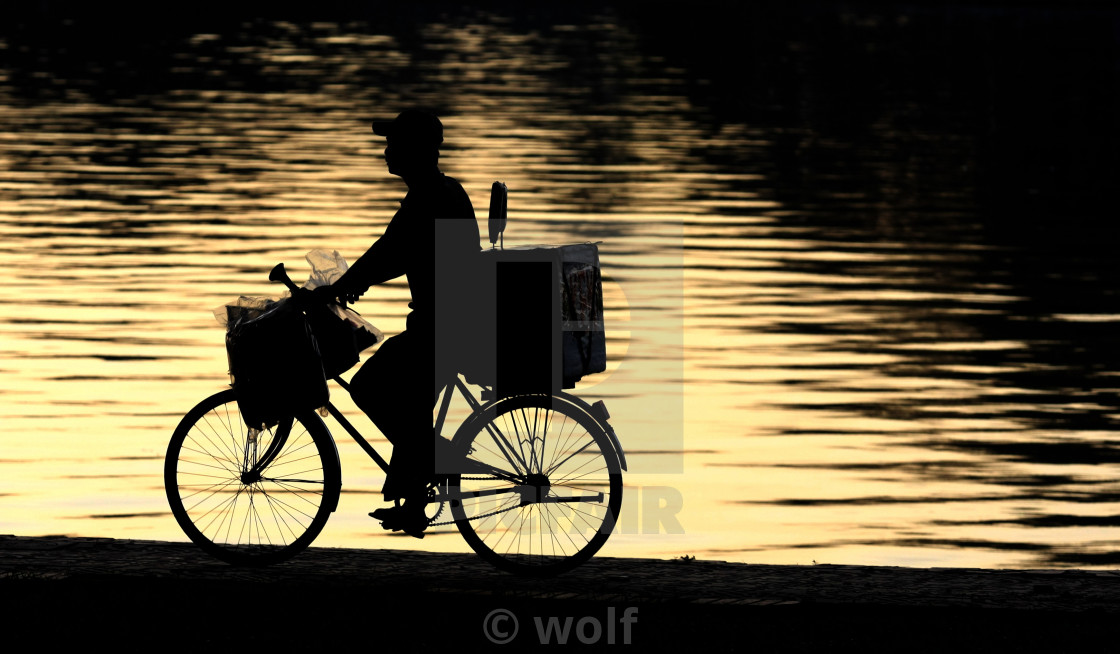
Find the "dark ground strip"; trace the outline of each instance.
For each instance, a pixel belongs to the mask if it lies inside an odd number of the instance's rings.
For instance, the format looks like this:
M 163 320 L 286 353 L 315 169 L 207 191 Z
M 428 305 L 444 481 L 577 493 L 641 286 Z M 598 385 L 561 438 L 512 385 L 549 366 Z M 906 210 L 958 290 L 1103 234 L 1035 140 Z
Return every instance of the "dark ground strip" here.
M 1011 647 L 1028 651 L 1077 651 L 1120 633 L 1120 572 L 932 569 L 856 566 L 779 566 L 700 561 L 599 558 L 564 576 L 546 580 L 517 578 L 490 568 L 472 555 L 397 551 L 313 548 L 284 564 L 269 569 L 238 569 L 209 559 L 191 544 L 82 538 L 0 536 L 0 629 L 16 644 L 46 643 L 87 647 L 93 644 L 180 650 L 202 647 L 266 646 L 286 650 L 299 646 L 395 646 L 536 649 L 551 617 L 559 628 L 571 616 L 566 645 L 583 646 L 579 637 L 607 648 L 624 646 L 626 609 L 631 608 L 630 640 L 636 651 L 665 651 L 700 645 L 711 651 L 827 651 L 855 646 L 868 651 L 999 651 Z M 495 645 L 484 633 L 487 617 L 499 608 L 510 611 L 520 628 L 509 645 Z M 509 620 L 496 625 L 503 634 L 511 634 Z M 559 630 L 552 630 L 552 648 L 558 646 Z

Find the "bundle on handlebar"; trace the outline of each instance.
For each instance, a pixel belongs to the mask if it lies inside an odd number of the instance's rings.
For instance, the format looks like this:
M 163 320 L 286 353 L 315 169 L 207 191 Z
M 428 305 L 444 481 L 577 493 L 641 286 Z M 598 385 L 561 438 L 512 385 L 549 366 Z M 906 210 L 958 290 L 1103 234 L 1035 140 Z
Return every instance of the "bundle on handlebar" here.
M 242 415 L 249 426 L 262 429 L 301 412 L 324 406 L 330 398 L 318 342 L 305 315 L 292 302 L 280 301 L 256 317 L 231 324 L 225 337 L 231 382 Z
M 345 372 L 358 362 L 360 352 L 382 340 L 381 332 L 345 306 L 345 300 L 331 295 L 318 295 L 307 289 L 297 287 L 288 274 L 283 263 L 279 263 L 269 272 L 269 281 L 282 283 L 288 288 L 297 307 L 304 312 L 316 341 L 321 355 L 326 376 L 330 378 Z
M 232 385 L 242 412 L 252 426 L 270 426 L 286 416 L 325 405 L 330 397 L 325 380 L 346 372 L 358 362 L 360 352 L 382 340 L 381 332 L 353 312 L 329 297 L 314 298 L 310 291 L 300 288 L 294 283 L 281 262 L 269 272 L 269 281 L 282 283 L 291 291 L 292 297 L 281 300 L 250 318 L 229 323 L 226 339 Z

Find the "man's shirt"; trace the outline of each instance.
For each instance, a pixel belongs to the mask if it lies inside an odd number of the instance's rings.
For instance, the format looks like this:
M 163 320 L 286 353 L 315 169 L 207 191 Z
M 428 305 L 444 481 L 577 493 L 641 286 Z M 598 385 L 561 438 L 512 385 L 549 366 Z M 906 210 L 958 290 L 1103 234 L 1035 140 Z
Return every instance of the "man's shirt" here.
M 463 188 L 455 179 L 439 173 L 427 179 L 412 183 L 398 210 L 380 238 L 351 267 L 337 285 L 347 291 L 363 291 L 371 285 L 379 284 L 403 275 L 407 278 L 412 300 L 409 306 L 413 311 L 408 323 L 410 329 L 423 328 L 430 324 L 435 312 L 437 271 L 443 297 L 448 285 L 461 288 L 469 277 L 480 248 L 480 236 L 472 204 Z

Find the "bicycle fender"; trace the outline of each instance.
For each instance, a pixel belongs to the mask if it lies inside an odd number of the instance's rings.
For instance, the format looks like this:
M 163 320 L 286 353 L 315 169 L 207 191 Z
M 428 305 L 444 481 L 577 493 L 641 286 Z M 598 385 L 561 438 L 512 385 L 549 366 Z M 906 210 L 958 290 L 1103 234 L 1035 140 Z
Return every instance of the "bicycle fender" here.
M 614 447 L 619 460 L 620 466 L 623 471 L 627 471 L 628 468 L 624 452 L 613 428 L 609 423 L 603 422 L 602 424 Z
M 613 428 L 609 423 L 608 419 L 602 419 L 590 404 L 578 397 L 561 392 L 555 395 L 578 407 L 595 420 L 604 430 L 608 436 L 619 460 L 620 466 L 623 471 L 627 471 L 628 468 L 624 452 L 622 448 L 619 440 Z
M 628 471 L 627 461 L 619 440 L 613 428 L 606 419 L 601 418 L 589 403 L 575 396 L 563 392 L 553 393 L 552 398 L 562 400 L 578 408 L 599 425 L 607 435 L 618 459 L 621 470 Z M 490 407 L 510 398 L 504 398 L 499 400 L 493 400 L 481 406 L 478 411 L 474 413 L 460 426 L 452 440 L 453 444 L 460 444 L 470 430 L 468 429 L 475 419 L 479 419 Z

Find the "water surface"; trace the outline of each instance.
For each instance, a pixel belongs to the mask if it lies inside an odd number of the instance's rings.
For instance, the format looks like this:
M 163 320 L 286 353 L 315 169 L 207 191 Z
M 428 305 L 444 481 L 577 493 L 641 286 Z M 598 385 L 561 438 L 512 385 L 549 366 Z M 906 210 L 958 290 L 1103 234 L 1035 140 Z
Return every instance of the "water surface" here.
M 587 380 L 576 393 L 607 401 L 635 472 L 627 477 L 627 515 L 603 554 L 622 556 L 696 556 L 755 562 L 994 566 L 1108 565 L 1114 561 L 1120 523 L 1119 350 L 1115 228 L 1099 219 L 1094 172 L 1077 162 L 1115 138 L 1115 101 L 1087 82 L 1116 80 L 1108 58 L 1090 58 L 1069 25 L 1088 18 L 919 13 L 906 16 L 825 14 L 767 24 L 762 13 L 730 16 L 749 26 L 749 46 L 703 48 L 692 23 L 677 25 L 625 9 L 526 18 L 511 11 L 459 11 L 419 24 L 365 20 L 231 22 L 144 34 L 97 46 L 81 23 L 60 27 L 61 36 L 11 30 L 0 39 L 0 254 L 0 478 L 0 532 L 183 540 L 162 495 L 162 450 L 182 413 L 228 383 L 222 330 L 209 311 L 239 295 L 271 295 L 266 271 L 281 260 L 299 273 L 304 252 L 321 246 L 354 260 L 387 224 L 405 187 L 386 173 L 367 122 L 413 104 L 433 107 L 447 126 L 442 168 L 462 181 L 482 218 L 492 180 L 511 188 L 508 244 L 602 241 L 612 373 Z M 449 531 L 415 542 L 382 534 L 366 513 L 377 506 L 381 475 L 352 442 L 339 440 L 344 472 L 343 500 L 317 545 L 464 550 L 462 539 Z M 1028 35 L 1047 32 L 1052 55 L 1034 83 L 1058 85 L 1063 63 L 1079 71 L 1047 127 L 1034 130 L 1039 166 L 1021 152 L 1018 67 L 977 36 L 994 26 L 1003 46 L 1019 44 L 1012 22 Z M 402 280 L 370 292 L 357 309 L 389 334 L 402 330 L 408 291 Z M 679 496 L 681 534 L 652 533 L 649 520 Z M 947 63 L 933 54 L 951 31 L 960 39 Z M 389 447 L 362 418 L 375 445 Z M 336 391 L 344 413 L 359 415 Z

